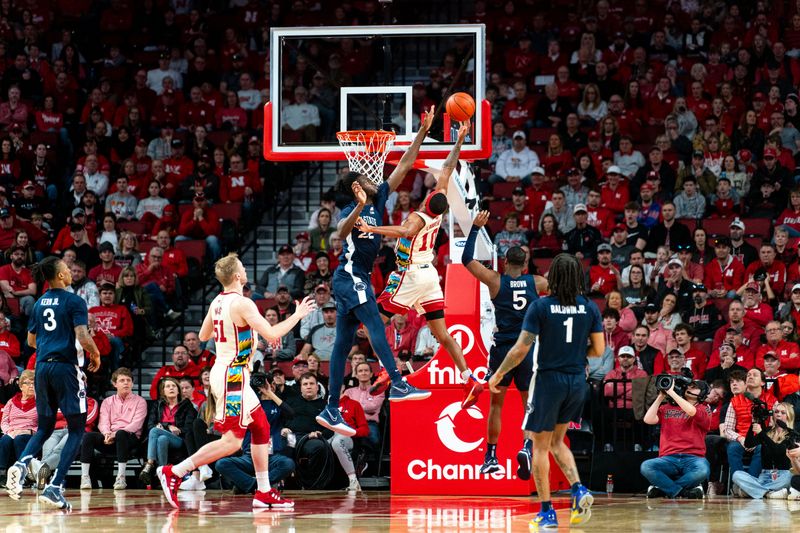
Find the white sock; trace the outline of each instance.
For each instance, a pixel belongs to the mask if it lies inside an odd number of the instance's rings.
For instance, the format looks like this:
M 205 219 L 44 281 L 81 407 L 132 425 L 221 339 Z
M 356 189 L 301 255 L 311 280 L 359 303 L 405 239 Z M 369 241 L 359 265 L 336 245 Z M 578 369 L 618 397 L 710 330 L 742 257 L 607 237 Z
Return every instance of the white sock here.
M 356 476 L 355 472 L 348 474 L 348 478 L 350 482 L 351 481 L 357 480 L 357 476 Z
M 117 478 L 124 478 L 126 474 L 127 464 L 127 462 L 124 462 L 118 461 L 117 466 Z
M 88 463 L 81 463 L 81 473 L 82 477 L 84 476 L 88 477 L 90 474 L 90 466 L 92 466 Z
M 464 381 L 467 382 L 472 374 L 471 370 L 468 368 L 463 371 L 462 370 L 461 376 Z
M 191 458 L 187 458 L 187 459 L 173 466 L 172 470 L 173 474 L 182 479 L 187 473 L 197 469 L 193 462 Z
M 267 471 L 263 471 L 261 472 L 256 472 L 255 476 L 257 483 L 257 490 L 260 492 L 268 492 L 272 489 L 269 480 L 269 476 Z

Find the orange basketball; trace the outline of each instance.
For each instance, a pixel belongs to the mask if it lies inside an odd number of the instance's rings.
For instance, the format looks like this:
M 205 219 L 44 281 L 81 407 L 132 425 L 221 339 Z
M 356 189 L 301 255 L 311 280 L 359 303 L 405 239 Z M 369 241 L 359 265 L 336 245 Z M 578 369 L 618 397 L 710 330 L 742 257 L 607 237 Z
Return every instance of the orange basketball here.
M 466 121 L 474 115 L 476 105 L 474 99 L 468 94 L 464 92 L 458 92 L 450 96 L 446 103 L 446 110 L 447 112 L 453 120 L 460 122 Z

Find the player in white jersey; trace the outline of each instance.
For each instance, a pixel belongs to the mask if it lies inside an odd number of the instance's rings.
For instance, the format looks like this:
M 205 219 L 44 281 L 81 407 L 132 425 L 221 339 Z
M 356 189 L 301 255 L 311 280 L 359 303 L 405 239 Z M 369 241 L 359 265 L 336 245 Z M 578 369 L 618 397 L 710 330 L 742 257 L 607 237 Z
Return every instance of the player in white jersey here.
M 378 307 L 386 324 L 394 314 L 405 314 L 412 308 L 424 314 L 432 333 L 450 355 L 465 381 L 465 395 L 461 408 L 467 408 L 475 404 L 483 386 L 468 368 L 461 348 L 448 332 L 444 318 L 444 300 L 437 271 L 433 264 L 435 241 L 441 224 L 442 214 L 448 209 L 447 192 L 451 175 L 456 167 L 461 147 L 470 127 L 470 122 L 463 122 L 460 127 L 457 141 L 444 163 L 436 187 L 425 199 L 420 210 L 411 213 L 401 226 L 371 226 L 359 219 L 358 226 L 361 231 L 380 234 L 398 239 L 395 247 L 398 270 L 390 275 L 385 289 L 378 299 Z M 385 380 L 382 374 L 376 382 L 381 385 Z
M 250 361 L 257 342 L 255 331 L 268 341 L 279 339 L 292 330 L 299 321 L 316 307 L 310 295 L 297 305 L 296 312 L 272 327 L 259 312 L 254 302 L 242 295 L 242 288 L 247 282 L 247 273 L 235 254 L 230 254 L 215 263 L 215 274 L 224 289 L 212 302 L 199 333 L 200 340 L 205 341 L 215 338 L 216 359 L 210 374 L 210 387 L 216 399 L 215 428 L 223 434 L 221 438 L 202 447 L 192 456 L 176 465 L 166 465 L 157 469 L 162 488 L 168 501 L 173 507 L 178 508 L 177 493 L 184 476 L 198 468 L 230 455 L 241 449 L 243 438 L 248 429 L 251 434 L 251 447 L 258 489 L 253 500 L 253 507 L 291 508 L 295 504 L 270 487 L 267 468 L 268 460 L 269 425 L 258 398 L 250 386 Z

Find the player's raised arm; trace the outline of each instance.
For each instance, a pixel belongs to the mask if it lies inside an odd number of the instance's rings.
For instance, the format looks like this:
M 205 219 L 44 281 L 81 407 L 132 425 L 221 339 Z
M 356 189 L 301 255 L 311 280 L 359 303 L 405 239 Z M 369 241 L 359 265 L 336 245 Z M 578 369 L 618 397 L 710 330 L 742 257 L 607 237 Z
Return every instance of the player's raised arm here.
M 358 182 L 354 181 L 351 187 L 354 197 L 356 201 L 356 205 L 348 215 L 339 222 L 337 229 L 341 238 L 346 240 L 352 231 L 360 217 L 361 212 L 366 204 L 367 198 L 366 193 Z
M 302 302 L 298 303 L 295 312 L 284 320 L 274 326 L 270 325 L 264 317 L 259 312 L 254 302 L 248 298 L 238 298 L 233 306 L 241 318 L 245 320 L 261 337 L 268 341 L 274 341 L 279 340 L 293 329 L 300 320 L 316 309 L 316 304 L 313 296 L 307 296 Z
M 457 141 L 451 150 L 443 164 L 442 171 L 438 179 L 436 186 L 435 191 L 442 192 L 446 194 L 449 186 L 450 177 L 457 166 L 461 148 L 466 137 L 470 130 L 471 122 L 468 120 L 460 124 Z
M 433 121 L 435 108 L 432 105 L 423 119 L 415 139 L 401 158 L 396 167 L 387 180 L 390 191 L 394 191 L 402 182 L 406 175 L 413 166 L 413 164 L 417 158 L 421 145 L 430 129 Z
M 74 328 L 76 338 L 83 348 L 89 355 L 89 360 L 88 369 L 91 373 L 97 371 L 100 367 L 100 353 L 90 333 L 89 333 L 87 325 L 79 325 Z
M 587 352 L 587 357 L 601 357 L 605 350 L 605 342 L 604 333 L 600 332 L 594 332 L 590 334 L 590 348 Z
M 476 240 L 481 228 L 487 223 L 490 215 L 489 211 L 484 210 L 478 213 L 473 221 L 473 224 L 466 241 L 462 255 L 462 264 L 466 267 L 469 272 L 488 287 L 491 299 L 496 297 L 500 288 L 500 273 L 489 269 L 479 262 L 473 259 Z
M 356 224 L 359 230 L 365 233 L 373 233 L 383 235 L 392 238 L 412 238 L 421 230 L 425 227 L 425 223 L 420 216 L 415 213 L 411 213 L 401 226 L 370 226 L 364 220 L 359 218 Z
M 205 317 L 199 332 L 198 337 L 200 341 L 205 342 L 213 338 L 214 329 L 213 327 L 212 311 L 210 307 Z

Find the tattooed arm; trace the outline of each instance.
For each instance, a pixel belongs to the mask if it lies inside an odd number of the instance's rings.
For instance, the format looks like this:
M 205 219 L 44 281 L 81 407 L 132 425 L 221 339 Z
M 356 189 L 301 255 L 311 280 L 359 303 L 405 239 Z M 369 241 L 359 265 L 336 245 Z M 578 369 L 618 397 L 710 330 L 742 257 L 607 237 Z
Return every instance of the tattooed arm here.
M 77 341 L 78 341 L 89 356 L 88 371 L 93 372 L 98 370 L 100 366 L 100 356 L 99 351 L 86 325 L 79 325 L 74 328 Z

